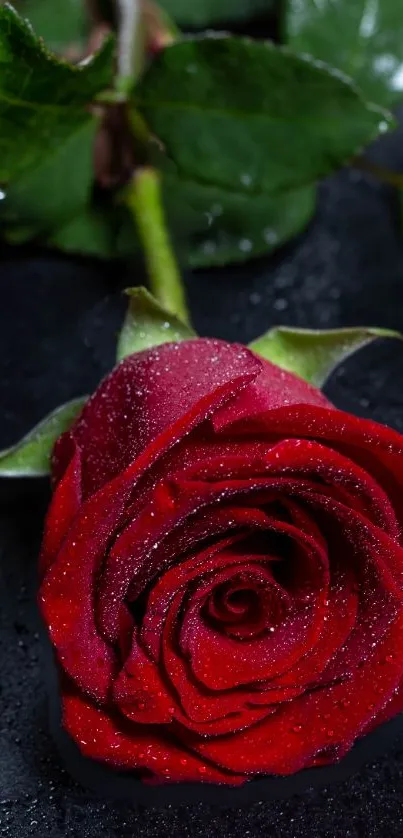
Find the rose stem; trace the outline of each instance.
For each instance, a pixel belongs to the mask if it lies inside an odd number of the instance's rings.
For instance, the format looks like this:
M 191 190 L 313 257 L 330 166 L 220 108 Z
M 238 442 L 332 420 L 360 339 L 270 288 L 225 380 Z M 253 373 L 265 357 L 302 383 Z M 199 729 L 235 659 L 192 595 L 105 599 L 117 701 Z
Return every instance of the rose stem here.
M 124 96 L 130 93 L 143 68 L 145 59 L 147 36 L 141 0 L 116 0 L 118 15 L 118 50 L 117 67 L 118 73 L 115 82 L 115 89 Z
M 157 171 L 150 166 L 144 165 L 138 167 L 135 171 L 129 187 L 125 192 L 125 201 L 137 226 L 144 252 L 149 278 L 149 285 L 154 295 L 162 305 L 186 323 L 190 323 L 190 319 L 181 275 L 178 268 L 167 227 L 164 210 L 160 177 Z M 119 19 L 118 78 L 115 86 L 118 94 L 127 97 L 136 82 L 144 63 L 147 39 L 146 22 L 142 0 L 116 0 Z M 134 135 L 140 130 L 132 115 L 131 126 Z M 144 140 L 144 136 L 139 136 L 140 144 Z
M 136 221 L 140 237 L 144 250 L 146 263 L 148 271 L 150 287 L 154 295 L 163 306 L 177 316 L 184 322 L 190 324 L 190 319 L 181 274 L 178 268 L 165 220 L 161 190 L 161 182 L 159 174 L 155 169 L 146 166 L 136 170 L 129 189 L 126 194 L 126 203 Z

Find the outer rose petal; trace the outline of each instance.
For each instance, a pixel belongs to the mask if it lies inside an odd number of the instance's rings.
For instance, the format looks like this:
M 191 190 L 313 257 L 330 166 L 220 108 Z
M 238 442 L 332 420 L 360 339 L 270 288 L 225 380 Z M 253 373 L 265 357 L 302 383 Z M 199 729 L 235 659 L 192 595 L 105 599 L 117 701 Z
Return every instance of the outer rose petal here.
M 82 499 L 81 482 L 81 461 L 80 452 L 76 449 L 66 471 L 58 486 L 58 491 L 54 495 L 47 514 L 44 535 L 39 562 L 39 572 L 42 577 L 56 558 L 64 540 L 79 511 Z
M 249 421 L 253 416 L 279 408 L 297 405 L 314 405 L 325 408 L 333 407 L 322 392 L 294 374 L 290 373 L 267 361 L 263 361 L 263 365 L 259 376 L 250 385 L 244 393 L 239 394 L 237 398 L 223 408 L 214 420 L 214 424 L 217 428 L 230 424 L 234 421 L 238 422 Z
M 251 417 L 246 421 L 237 417 L 232 409 L 223 408 L 213 419 L 214 426 L 219 435 L 217 439 L 246 438 L 253 442 L 256 438 L 265 438 L 270 440 L 289 437 L 322 441 L 349 457 L 356 463 L 369 472 L 386 492 L 402 525 L 403 525 L 403 438 L 401 434 L 374 421 L 360 418 L 336 409 L 325 409 L 315 404 L 304 403 L 299 405 L 291 404 L 266 411 Z
M 264 363 L 243 346 L 210 339 L 198 339 L 180 343 L 167 344 L 130 356 L 120 363 L 103 382 L 86 405 L 70 432 L 82 452 L 83 460 L 83 486 L 84 496 L 91 494 L 134 461 L 162 432 L 186 415 L 206 396 L 218 391 L 223 385 L 247 374 L 251 379 L 257 377 Z
M 145 770 L 161 781 L 199 781 L 240 785 L 245 778 L 221 769 L 183 748 L 171 738 L 165 741 L 160 729 L 155 731 L 148 726 L 134 725 L 129 729 L 125 726 L 120 727 L 118 719 L 113 718 L 102 709 L 94 706 L 78 695 L 66 693 L 63 697 L 63 725 L 76 742 L 83 754 L 89 757 L 112 765 L 117 768 Z
M 115 661 L 114 650 L 98 632 L 93 605 L 98 572 L 109 545 L 110 539 L 121 524 L 133 489 L 137 481 L 158 458 L 193 429 L 229 398 L 233 397 L 256 373 L 254 357 L 247 351 L 240 360 L 237 355 L 236 376 L 224 382 L 192 404 L 191 408 L 175 423 L 160 433 L 123 473 L 119 474 L 83 503 L 57 558 L 46 575 L 40 591 L 40 608 L 48 627 L 52 642 L 66 671 L 86 693 L 105 702 L 114 671 Z

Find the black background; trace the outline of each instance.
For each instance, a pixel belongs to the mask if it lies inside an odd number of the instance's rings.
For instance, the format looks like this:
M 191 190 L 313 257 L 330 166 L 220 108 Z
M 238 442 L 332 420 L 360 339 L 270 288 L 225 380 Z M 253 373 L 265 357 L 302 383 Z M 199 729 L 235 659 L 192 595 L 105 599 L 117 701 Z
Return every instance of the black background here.
M 385 744 L 383 757 L 370 760 L 348 779 L 281 800 L 263 800 L 248 806 L 224 808 L 204 803 L 185 804 L 152 809 L 100 798 L 76 784 L 65 771 L 49 732 L 48 708 L 36 605 L 36 561 L 49 491 L 46 481 L 9 481 L 0 481 L 0 835 L 96 838 L 128 838 L 135 835 L 151 838 L 170 833 L 178 838 L 259 838 L 263 835 L 293 838 L 370 838 L 403 836 L 403 740 Z M 395 193 L 365 175 L 346 169 L 321 186 L 317 214 L 306 233 L 273 256 L 229 269 L 194 273 L 186 278 L 195 327 L 202 334 L 246 342 L 274 324 L 327 328 L 351 325 L 379 325 L 403 330 L 403 231 Z M 0 449 L 14 442 L 54 407 L 68 399 L 91 391 L 113 364 L 116 337 L 124 311 L 123 287 L 145 281 L 140 267 L 130 273 L 121 266 L 93 263 L 35 252 L 3 250 L 0 261 Z M 339 407 L 386 423 L 403 432 L 403 344 L 381 341 L 340 368 L 326 387 L 329 396 Z M 403 130 L 383 139 L 372 155 L 392 168 L 403 170 Z

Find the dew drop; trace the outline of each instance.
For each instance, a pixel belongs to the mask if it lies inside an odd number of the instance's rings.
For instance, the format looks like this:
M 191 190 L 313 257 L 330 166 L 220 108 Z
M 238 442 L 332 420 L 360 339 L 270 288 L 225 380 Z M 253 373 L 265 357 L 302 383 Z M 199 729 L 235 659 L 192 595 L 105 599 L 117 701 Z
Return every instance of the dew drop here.
M 249 239 L 244 238 L 239 241 L 239 249 L 243 252 L 250 252 L 252 249 L 253 245 L 251 240 Z
M 250 186 L 252 183 L 252 177 L 249 173 L 245 173 L 241 175 L 240 179 L 242 184 L 246 186 Z
M 211 214 L 215 217 L 222 215 L 223 211 L 222 205 L 217 203 L 213 204 L 210 210 Z
M 295 733 L 297 733 L 301 732 L 302 728 L 302 726 L 301 724 L 297 724 L 292 727 L 292 731 Z
M 275 244 L 278 240 L 278 236 L 275 230 L 274 230 L 270 228 L 266 228 L 263 233 L 263 237 L 266 243 L 270 245 Z
M 211 240 L 208 240 L 203 243 L 202 248 L 204 254 L 207 255 L 213 255 L 216 251 L 216 246 L 215 242 Z

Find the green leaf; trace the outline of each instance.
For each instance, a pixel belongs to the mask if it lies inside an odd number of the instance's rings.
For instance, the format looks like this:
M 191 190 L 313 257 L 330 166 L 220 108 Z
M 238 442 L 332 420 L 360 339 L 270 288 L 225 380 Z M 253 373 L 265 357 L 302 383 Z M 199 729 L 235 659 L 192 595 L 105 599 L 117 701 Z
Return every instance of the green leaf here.
M 304 51 L 338 68 L 353 78 L 369 99 L 390 108 L 403 99 L 403 13 L 401 3 L 393 0 L 311 0 L 286 0 L 285 25 L 285 38 L 296 51 Z
M 132 354 L 164 343 L 188 340 L 198 336 L 175 316 L 165 310 L 151 294 L 144 288 L 131 288 L 126 291 L 130 298 L 129 306 L 124 324 L 118 340 L 117 353 L 117 360 L 119 361 Z
M 302 187 L 296 190 L 276 193 L 247 194 L 178 178 L 167 174 L 164 181 L 164 198 L 169 226 L 178 256 L 182 264 L 195 268 L 239 262 L 273 251 L 304 228 L 313 214 L 316 201 L 316 188 L 312 186 Z
M 84 207 L 90 198 L 93 180 L 93 149 L 98 123 L 96 119 L 85 119 L 80 127 L 62 142 L 54 153 L 46 156 L 40 164 L 10 184 L 6 190 L 6 198 L 0 203 L 0 218 L 3 222 L 32 227 L 37 235 L 54 229 L 55 225 L 63 224 L 77 214 L 78 208 Z
M 315 208 L 316 192 L 315 187 L 303 187 L 298 190 L 272 195 L 245 195 L 167 176 L 163 182 L 165 206 L 169 228 L 180 264 L 186 267 L 196 268 L 222 265 L 244 261 L 273 251 L 302 230 L 310 220 Z M 141 248 L 130 214 L 122 207 L 98 208 L 88 206 L 39 241 L 66 252 L 104 259 L 134 259 Z M 3 237 L 12 244 L 23 243 L 38 237 L 38 227 L 8 224 L 3 231 Z
M 12 447 L 0 452 L 0 477 L 32 477 L 48 475 L 50 471 L 50 458 L 53 447 L 59 436 L 71 426 L 83 407 L 87 399 L 81 398 L 69 402 L 55 410 L 17 444 Z
M 377 338 L 395 338 L 403 341 L 403 335 L 392 330 L 377 328 L 350 328 L 324 331 L 318 330 L 292 329 L 285 327 L 275 327 L 249 345 L 254 352 L 282 368 L 295 374 L 317 387 L 321 387 L 334 369 L 348 357 Z
M 11 181 L 15 182 L 39 166 L 43 166 L 45 159 L 63 154 L 65 144 L 72 142 L 74 136 L 80 134 L 95 118 L 88 112 L 88 105 L 96 95 L 112 82 L 114 42 L 110 40 L 106 41 L 100 51 L 88 62 L 74 67 L 58 59 L 46 50 L 41 41 L 37 39 L 28 24 L 19 17 L 12 7 L 5 5 L 0 7 L 0 183 L 6 185 Z M 72 173 L 68 170 L 65 181 L 66 193 Z
M 181 25 L 185 26 L 202 27 L 220 23 L 245 20 L 266 15 L 273 5 L 272 0 L 159 0 L 159 4 Z
M 170 46 L 158 55 L 134 92 L 134 103 L 164 147 L 167 155 L 177 167 L 180 177 L 247 194 L 286 190 L 309 184 L 337 168 L 394 122 L 384 110 L 366 103 L 352 84 L 324 66 L 316 66 L 313 61 L 270 43 L 254 42 L 241 38 L 219 37 L 183 41 Z
M 48 246 L 57 248 L 68 253 L 80 254 L 84 256 L 111 259 L 116 258 L 115 234 L 114 234 L 112 214 L 87 205 L 82 212 L 54 231 L 47 241 Z
M 113 80 L 113 41 L 107 41 L 98 54 L 81 66 L 73 67 L 47 52 L 25 21 L 21 20 L 9 5 L 0 6 L 0 180 L 5 192 L 5 199 L 0 202 L 0 218 L 2 225 L 11 235 L 20 229 L 31 230 L 33 236 L 49 233 L 81 212 L 89 201 L 93 180 L 93 147 L 99 120 L 87 109 L 91 100 Z
M 67 47 L 76 47 L 78 51 L 85 44 L 89 31 L 89 23 L 85 3 L 81 0 L 62 0 L 57 3 L 57 11 L 55 7 L 55 0 L 16 0 L 14 5 L 18 12 L 29 21 L 38 36 L 42 37 L 49 48 L 56 53 L 63 53 Z

